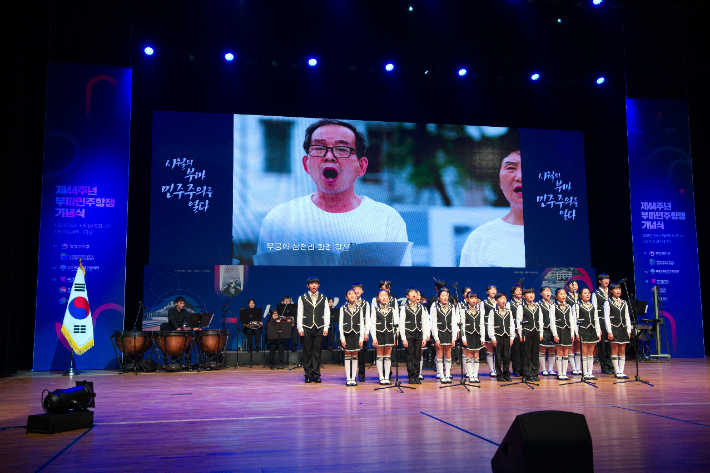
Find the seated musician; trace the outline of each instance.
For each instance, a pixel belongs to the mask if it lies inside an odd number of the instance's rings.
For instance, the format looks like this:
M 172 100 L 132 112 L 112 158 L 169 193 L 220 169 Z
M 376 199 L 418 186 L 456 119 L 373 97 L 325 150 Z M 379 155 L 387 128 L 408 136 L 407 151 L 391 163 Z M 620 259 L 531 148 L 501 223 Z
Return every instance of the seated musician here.
M 189 313 L 187 309 L 185 309 L 185 298 L 179 295 L 175 300 L 175 306 L 168 310 L 168 322 L 170 330 L 188 330 L 187 324 Z
M 247 348 L 250 352 L 253 348 L 254 349 L 259 352 L 260 348 L 260 344 L 263 324 L 260 320 L 259 322 L 252 322 L 247 324 L 243 324 L 243 330 L 244 336 L 247 341 Z M 248 309 L 255 309 L 255 299 L 248 299 Z
M 277 334 L 277 338 L 271 338 L 269 331 L 269 324 L 290 320 L 290 317 L 280 317 L 276 308 L 271 309 L 269 318 L 267 321 L 267 338 L 266 345 L 269 349 L 270 353 L 270 360 L 271 370 L 275 369 L 275 358 L 277 347 L 278 349 L 278 359 L 279 363 L 277 369 L 284 369 L 284 359 L 285 345 L 288 338 L 285 333 L 283 338 L 278 337 L 278 331 Z

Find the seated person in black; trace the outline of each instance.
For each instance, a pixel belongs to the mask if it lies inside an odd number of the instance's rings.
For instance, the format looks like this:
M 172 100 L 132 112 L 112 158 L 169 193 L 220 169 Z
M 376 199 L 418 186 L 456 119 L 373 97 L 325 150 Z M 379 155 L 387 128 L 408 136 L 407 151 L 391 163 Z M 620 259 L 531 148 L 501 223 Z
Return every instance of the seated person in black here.
M 288 338 L 284 336 L 284 338 L 267 338 L 266 345 L 270 352 L 270 360 L 271 370 L 275 369 L 275 358 L 277 347 L 278 349 L 278 357 L 279 363 L 276 369 L 284 369 L 284 359 L 285 345 Z M 270 315 L 266 325 L 267 333 L 269 333 L 269 324 L 279 322 L 281 319 L 276 308 L 270 310 Z
M 187 324 L 189 313 L 187 309 L 185 309 L 185 297 L 180 296 L 175 299 L 175 306 L 168 310 L 168 322 L 170 330 L 188 330 Z

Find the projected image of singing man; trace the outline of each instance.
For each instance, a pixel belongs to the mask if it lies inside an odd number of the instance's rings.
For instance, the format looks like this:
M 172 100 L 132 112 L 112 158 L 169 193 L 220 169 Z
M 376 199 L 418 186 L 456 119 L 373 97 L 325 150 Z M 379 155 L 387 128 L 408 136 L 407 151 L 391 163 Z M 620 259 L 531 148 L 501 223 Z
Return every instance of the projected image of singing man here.
M 260 231 L 255 264 L 279 264 L 276 258 L 297 252 L 291 251 L 271 252 L 272 259 L 265 261 L 259 259 L 259 255 L 268 254 L 270 244 L 297 244 L 303 249 L 304 243 L 309 253 L 340 252 L 353 250 L 353 244 L 408 242 L 406 224 L 397 211 L 387 205 L 355 193 L 355 182 L 367 172 L 368 160 L 365 155 L 366 143 L 364 135 L 351 124 L 340 120 L 324 119 L 311 124 L 306 130 L 303 146 L 305 153 L 302 159 L 303 169 L 315 183 L 315 192 L 284 203 L 271 210 L 264 219 Z M 409 266 L 411 262 L 410 245 L 388 246 L 373 247 L 372 262 L 382 258 L 382 264 Z M 330 264 L 316 259 L 310 264 Z M 400 256 L 392 256 L 398 248 Z
M 469 235 L 462 249 L 460 263 L 460 267 L 525 267 L 525 253 L 521 158 L 520 150 L 515 150 L 507 155 L 501 162 L 499 173 L 499 184 L 504 195 L 510 205 L 510 211 L 504 216 L 480 226 Z

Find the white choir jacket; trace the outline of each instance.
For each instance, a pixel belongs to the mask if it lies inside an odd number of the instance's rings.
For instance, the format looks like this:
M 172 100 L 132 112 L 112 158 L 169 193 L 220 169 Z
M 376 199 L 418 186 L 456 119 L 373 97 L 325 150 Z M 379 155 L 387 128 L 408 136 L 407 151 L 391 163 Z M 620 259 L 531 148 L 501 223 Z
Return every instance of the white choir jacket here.
M 526 301 L 519 305 L 515 315 L 517 327 L 518 327 L 518 336 L 522 338 L 524 336 L 523 331 L 524 328 L 521 323 L 523 318 L 523 305 L 528 303 Z M 539 303 L 536 302 L 537 306 L 536 313 L 538 319 L 537 326 L 539 334 L 539 337 L 542 337 L 543 331 L 543 313 Z
M 316 294 L 325 298 L 324 317 L 324 322 L 323 331 L 327 333 L 330 326 L 330 308 L 328 305 L 327 298 L 323 295 L 317 292 Z M 297 314 L 297 329 L 299 332 L 303 331 L 303 304 L 301 296 L 298 297 Z M 309 293 L 306 294 L 310 297 Z
M 425 340 L 430 338 L 431 330 L 429 313 L 424 305 L 418 304 L 421 306 L 422 326 L 422 338 Z M 399 306 L 399 333 L 401 338 L 403 342 L 407 340 L 406 338 L 405 317 L 405 309 L 409 302 L 408 302 Z
M 360 323 L 359 342 L 363 342 L 364 340 L 365 333 L 367 333 L 368 327 L 368 319 L 367 315 L 369 312 L 366 307 L 364 310 L 359 310 L 360 319 Z M 343 326 L 344 318 L 344 311 L 346 306 L 342 306 L 340 309 L 339 322 L 339 326 L 340 338 L 341 342 L 345 342 L 345 334 Z
M 609 305 L 613 298 L 606 301 L 603 308 L 604 314 L 604 320 L 607 333 L 612 333 L 611 328 L 612 326 L 610 320 L 610 309 Z M 631 334 L 631 324 L 628 306 L 628 303 L 624 303 L 624 308 L 623 315 L 625 319 L 625 324 L 627 329 L 627 333 Z
M 439 341 L 438 332 L 438 327 L 436 315 L 437 308 L 439 305 L 438 301 L 431 305 L 429 313 L 431 328 L 432 336 L 435 341 Z M 458 318 L 459 314 L 456 306 L 449 301 L 449 306 L 451 307 L 452 329 L 452 344 L 456 341 L 458 334 Z
M 462 321 L 462 342 L 467 342 L 466 335 L 466 321 L 465 314 L 466 308 L 462 306 L 459 309 L 459 316 L 458 320 Z M 481 337 L 481 341 L 485 343 L 485 328 L 484 317 L 483 312 L 480 311 L 480 305 L 478 306 L 479 312 L 479 318 L 480 322 L 479 327 L 476 328 Z
M 515 338 L 516 334 L 517 314 L 513 314 L 511 309 L 509 303 L 506 302 L 505 309 L 511 311 L 510 324 L 508 332 L 511 339 Z M 488 319 L 487 324 L 488 333 L 489 333 L 492 340 L 495 336 L 495 327 L 493 321 L 494 317 L 492 312 Z M 498 311 L 497 303 L 494 311 Z

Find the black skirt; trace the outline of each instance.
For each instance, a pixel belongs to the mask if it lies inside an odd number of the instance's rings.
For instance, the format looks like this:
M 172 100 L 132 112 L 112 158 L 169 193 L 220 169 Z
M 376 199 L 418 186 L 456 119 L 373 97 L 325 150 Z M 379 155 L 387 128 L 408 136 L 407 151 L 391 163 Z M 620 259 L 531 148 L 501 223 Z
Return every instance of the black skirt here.
M 477 333 L 472 333 L 466 332 L 467 346 L 463 349 L 473 350 L 477 350 L 483 348 L 483 344 L 481 340 L 481 335 Z
M 358 333 L 354 331 L 345 334 L 345 341 L 346 345 L 345 350 L 350 351 L 356 351 L 360 350 L 359 342 L 359 338 L 360 338 Z
M 572 346 L 572 336 L 570 327 L 566 327 L 562 328 L 557 329 L 559 340 L 558 346 Z
M 443 345 L 452 345 L 452 334 L 451 330 L 446 332 L 438 332 L 438 336 L 440 344 Z
M 540 341 L 540 346 L 547 347 L 555 347 L 554 337 L 550 328 L 544 328 L 543 331 L 543 337 L 541 343 Z
M 394 336 L 394 332 L 380 331 L 376 331 L 376 338 L 378 343 L 378 347 L 387 346 L 393 346 L 395 338 Z
M 625 344 L 629 343 L 629 336 L 627 330 L 626 332 L 626 327 L 622 326 L 616 327 L 612 326 L 613 341 L 612 339 L 610 343 Z
M 579 327 L 579 332 L 582 343 L 597 343 L 597 335 L 596 330 L 594 326 L 590 326 L 586 328 Z

